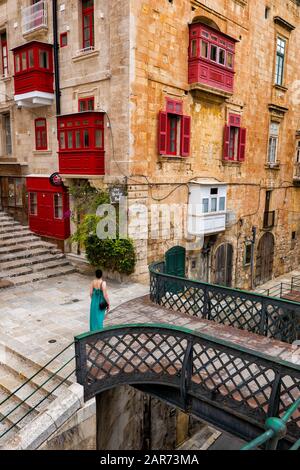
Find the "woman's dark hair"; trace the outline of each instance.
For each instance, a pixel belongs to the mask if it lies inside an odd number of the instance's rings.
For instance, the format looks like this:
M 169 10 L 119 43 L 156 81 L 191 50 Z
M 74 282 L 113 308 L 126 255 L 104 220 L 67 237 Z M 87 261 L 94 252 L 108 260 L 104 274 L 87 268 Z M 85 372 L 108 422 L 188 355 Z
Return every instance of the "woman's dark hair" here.
M 101 279 L 103 274 L 101 269 L 97 269 L 95 273 L 97 279 Z

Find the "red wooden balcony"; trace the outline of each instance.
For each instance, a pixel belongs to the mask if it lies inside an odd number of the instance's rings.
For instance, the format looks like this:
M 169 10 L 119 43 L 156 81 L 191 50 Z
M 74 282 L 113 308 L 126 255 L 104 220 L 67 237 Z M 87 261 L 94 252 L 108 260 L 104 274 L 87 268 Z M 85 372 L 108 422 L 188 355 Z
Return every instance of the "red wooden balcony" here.
M 190 24 L 189 53 L 189 58 L 188 79 L 193 88 L 203 88 L 204 91 L 220 91 L 229 94 L 233 94 L 234 78 L 234 66 L 235 46 L 236 40 L 216 30 L 201 23 Z
M 105 169 L 104 132 L 104 113 L 92 111 L 87 111 L 74 114 L 58 116 L 59 163 L 59 173 L 66 175 L 105 175 Z
M 19 107 L 38 107 L 52 104 L 54 100 L 54 89 L 53 54 L 52 45 L 36 41 L 32 41 L 23 45 L 13 48 L 15 73 L 14 77 L 15 95 L 14 99 Z

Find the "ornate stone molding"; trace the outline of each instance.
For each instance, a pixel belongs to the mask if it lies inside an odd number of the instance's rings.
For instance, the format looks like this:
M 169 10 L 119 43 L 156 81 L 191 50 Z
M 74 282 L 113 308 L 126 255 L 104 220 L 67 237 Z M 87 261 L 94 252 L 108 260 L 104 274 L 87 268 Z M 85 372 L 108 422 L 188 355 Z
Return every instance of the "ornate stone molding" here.
M 274 23 L 277 24 L 288 31 L 289 32 L 293 31 L 295 28 L 295 26 L 294 26 L 282 18 L 278 16 L 275 16 L 274 19 Z

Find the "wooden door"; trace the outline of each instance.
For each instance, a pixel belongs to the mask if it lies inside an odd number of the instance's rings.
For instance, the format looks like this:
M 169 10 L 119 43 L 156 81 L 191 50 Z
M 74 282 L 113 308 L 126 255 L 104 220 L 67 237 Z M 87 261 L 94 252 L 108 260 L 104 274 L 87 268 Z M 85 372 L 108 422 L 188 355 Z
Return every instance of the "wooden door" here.
M 178 246 L 172 248 L 165 254 L 166 268 L 166 273 L 174 276 L 181 277 L 185 277 L 185 264 L 186 252 L 185 248 Z
M 228 286 L 226 287 L 231 287 L 232 283 L 232 273 L 233 253 L 233 249 L 231 244 L 222 244 L 217 250 L 215 256 L 215 271 L 214 282 L 219 285 Z
M 274 258 L 274 237 L 272 233 L 268 232 L 262 236 L 259 242 L 257 252 L 256 264 L 256 268 L 255 285 L 257 286 L 262 284 L 272 279 Z

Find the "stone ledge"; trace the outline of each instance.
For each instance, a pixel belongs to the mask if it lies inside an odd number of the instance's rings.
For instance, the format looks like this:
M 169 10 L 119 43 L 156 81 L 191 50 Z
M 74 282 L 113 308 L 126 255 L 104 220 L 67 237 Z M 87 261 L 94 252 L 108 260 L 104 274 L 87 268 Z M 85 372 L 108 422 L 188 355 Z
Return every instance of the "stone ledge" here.
M 22 428 L 16 435 L 8 439 L 7 442 L 0 446 L 0 450 L 36 450 L 72 416 L 84 405 L 83 396 L 83 388 L 78 384 L 74 384 L 69 387 L 68 392 L 67 392 L 52 402 L 46 410 L 40 414 L 37 418 L 27 425 Z

